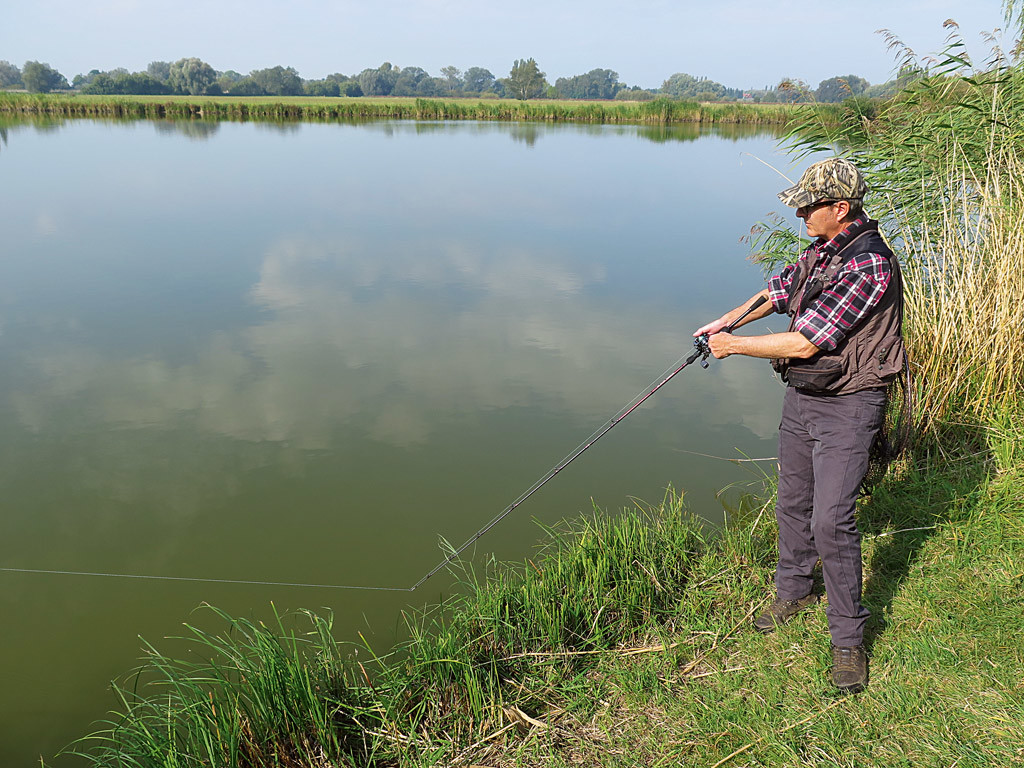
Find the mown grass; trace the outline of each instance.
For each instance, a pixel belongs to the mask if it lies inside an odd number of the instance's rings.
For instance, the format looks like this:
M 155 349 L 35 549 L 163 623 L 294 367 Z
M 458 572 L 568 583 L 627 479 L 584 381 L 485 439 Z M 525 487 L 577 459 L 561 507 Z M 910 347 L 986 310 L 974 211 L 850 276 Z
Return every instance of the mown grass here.
M 458 99 L 272 97 L 155 96 L 96 96 L 73 94 L 36 95 L 0 92 L 0 114 L 140 119 L 267 120 L 301 120 L 316 121 L 382 119 L 435 120 L 478 120 L 644 124 L 701 123 L 785 125 L 794 114 L 793 107 L 787 105 L 705 104 L 659 99 L 648 102 L 613 102 L 609 101 Z

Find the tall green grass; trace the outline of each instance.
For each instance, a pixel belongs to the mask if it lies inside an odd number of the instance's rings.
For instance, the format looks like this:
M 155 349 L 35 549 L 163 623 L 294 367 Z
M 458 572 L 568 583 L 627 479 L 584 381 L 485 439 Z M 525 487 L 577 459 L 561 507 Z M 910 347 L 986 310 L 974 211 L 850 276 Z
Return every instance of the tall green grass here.
M 474 120 L 643 124 L 707 123 L 785 125 L 792 116 L 794 107 L 784 105 L 709 104 L 661 99 L 645 102 L 613 102 L 482 100 L 323 98 L 292 97 L 288 98 L 174 97 L 85 96 L 74 94 L 33 95 L 0 92 L 0 114 L 138 119 L 267 120 L 295 120 L 318 121 L 379 119 L 434 120 Z
M 170 658 L 147 643 L 145 663 L 129 685 L 114 685 L 122 710 L 71 750 L 97 765 L 124 766 L 219 766 L 320 765 L 325 760 L 346 760 L 366 752 L 365 734 L 355 718 L 365 693 L 332 637 L 330 619 L 305 613 L 311 629 L 302 634 L 280 618 L 273 627 L 231 617 L 211 608 L 227 628 L 217 634 L 188 625 L 186 660 Z

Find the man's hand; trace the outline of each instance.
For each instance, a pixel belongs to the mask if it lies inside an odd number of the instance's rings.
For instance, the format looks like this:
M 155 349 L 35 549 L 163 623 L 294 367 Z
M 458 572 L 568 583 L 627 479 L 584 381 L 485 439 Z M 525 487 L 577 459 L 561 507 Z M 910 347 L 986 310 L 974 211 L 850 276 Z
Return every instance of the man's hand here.
M 714 332 L 708 339 L 708 344 L 715 359 L 723 359 L 733 353 L 733 343 L 735 340 L 731 333 Z
M 696 330 L 693 334 L 694 337 L 698 337 L 706 334 L 710 335 L 719 333 L 723 328 L 727 327 L 729 323 L 724 316 L 709 323 Z

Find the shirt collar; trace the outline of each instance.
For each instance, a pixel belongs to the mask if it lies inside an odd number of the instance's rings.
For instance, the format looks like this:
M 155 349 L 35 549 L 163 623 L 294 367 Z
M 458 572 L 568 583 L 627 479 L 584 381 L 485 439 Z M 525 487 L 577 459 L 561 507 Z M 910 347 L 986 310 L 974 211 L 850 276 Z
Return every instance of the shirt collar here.
M 830 257 L 838 252 L 853 239 L 874 225 L 865 212 L 863 213 L 851 222 L 831 240 L 825 241 L 820 239 L 813 244 L 812 248 L 818 256 Z

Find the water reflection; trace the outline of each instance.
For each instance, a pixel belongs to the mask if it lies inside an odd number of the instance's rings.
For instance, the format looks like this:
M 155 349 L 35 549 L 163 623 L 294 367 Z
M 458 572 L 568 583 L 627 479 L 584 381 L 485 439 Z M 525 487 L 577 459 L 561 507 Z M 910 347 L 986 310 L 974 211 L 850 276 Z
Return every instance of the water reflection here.
M 33 434 L 64 429 L 62 402 L 75 399 L 80 429 L 175 427 L 182 425 L 237 440 L 286 442 L 295 449 L 329 449 L 339 424 L 351 425 L 372 439 L 403 447 L 426 442 L 434 424 L 464 412 L 526 406 L 575 415 L 583 424 L 598 420 L 646 382 L 637 372 L 655 375 L 651 360 L 669 364 L 686 351 L 687 338 L 675 327 L 651 327 L 645 313 L 611 312 L 590 294 L 607 281 L 602 266 L 565 264 L 558 251 L 502 249 L 483 258 L 477 250 L 447 241 L 419 243 L 430 259 L 403 251 L 378 253 L 370 242 L 319 242 L 296 236 L 273 244 L 262 258 L 258 281 L 247 293 L 264 314 L 257 325 L 197 337 L 188 363 L 173 362 L 153 354 L 127 358 L 112 350 L 83 344 L 36 348 L 19 361 L 24 388 L 10 392 L 21 425 Z M 743 409 L 743 423 L 764 438 L 774 431 L 773 419 L 760 420 L 757 409 Z M 732 403 L 750 401 L 741 387 L 761 384 L 729 378 Z M 41 318 L 45 326 L 81 327 L 81 318 Z
M 182 135 L 192 140 L 202 141 L 212 138 L 217 132 L 220 126 L 220 122 L 203 120 L 157 120 L 151 122 L 157 133 Z
M 259 130 L 285 135 L 296 134 L 300 132 L 303 124 L 298 121 L 276 120 L 277 121 L 256 121 L 252 124 Z
M 752 124 L 691 124 L 613 125 L 581 123 L 507 123 L 482 121 L 460 124 L 460 129 L 481 133 L 499 133 L 532 148 L 543 137 L 562 130 L 592 136 L 615 134 L 632 136 L 656 143 L 689 142 L 712 136 L 738 142 L 757 137 L 778 135 L 776 127 Z M 106 118 L 96 118 L 95 123 L 120 126 L 151 124 L 158 133 L 181 135 L 199 141 L 212 138 L 224 123 L 217 121 L 198 119 L 141 120 Z M 337 120 L 333 124 L 365 128 L 378 135 L 395 136 L 410 132 L 417 134 L 439 134 L 452 130 L 453 123 L 445 121 L 401 121 L 370 119 Z M 30 127 L 39 132 L 52 132 L 60 129 L 66 121 L 63 117 L 34 116 L 0 117 L 0 144 L 7 146 L 10 129 Z M 271 121 L 251 122 L 256 130 L 288 135 L 298 134 L 307 122 L 282 120 Z
M 511 138 L 515 141 L 520 142 L 531 147 L 536 144 L 539 134 L 538 126 L 530 123 L 519 124 L 514 126 L 510 133 Z

